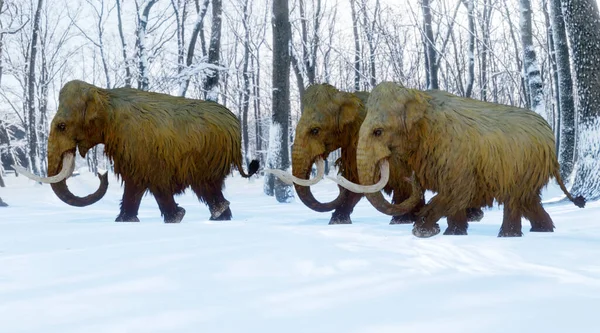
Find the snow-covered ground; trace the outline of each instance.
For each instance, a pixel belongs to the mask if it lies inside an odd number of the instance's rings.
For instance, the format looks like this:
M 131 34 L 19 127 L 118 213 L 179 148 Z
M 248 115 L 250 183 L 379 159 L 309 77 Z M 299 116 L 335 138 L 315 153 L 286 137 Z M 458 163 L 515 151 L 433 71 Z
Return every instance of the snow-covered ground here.
M 483 221 L 471 224 L 468 236 L 438 236 L 428 239 L 413 238 L 410 225 L 388 225 L 389 218 L 375 211 L 365 199 L 359 203 L 353 215 L 354 225 L 327 225 L 331 213 L 315 213 L 298 201 L 283 205 L 263 194 L 263 180 L 228 177 L 225 195 L 231 202 L 234 221 L 210 222 L 208 208 L 198 202 L 191 191 L 176 199 L 188 212 L 181 224 L 164 225 L 153 196 L 143 197 L 139 223 L 114 223 L 122 193 L 121 185 L 112 177 L 108 193 L 100 202 L 85 208 L 70 207 L 57 199 L 48 185 L 39 185 L 22 177 L 10 175 L 6 177 L 7 188 L 0 188 L 0 197 L 11 206 L 0 210 L 0 332 L 71 333 L 171 332 L 178 333 L 305 332 L 309 333 L 484 332 L 599 332 L 598 311 L 600 307 L 600 202 L 590 202 L 584 210 L 567 203 L 546 206 L 557 227 L 554 233 L 530 233 L 528 222 L 524 221 L 524 238 L 496 238 L 503 213 L 497 208 L 486 211 Z M 68 181 L 73 192 L 82 195 L 93 191 L 99 182 L 92 174 L 86 172 Z M 336 185 L 327 179 L 313 188 L 317 198 L 324 200 L 335 197 Z M 561 195 L 553 182 L 543 195 L 547 201 Z

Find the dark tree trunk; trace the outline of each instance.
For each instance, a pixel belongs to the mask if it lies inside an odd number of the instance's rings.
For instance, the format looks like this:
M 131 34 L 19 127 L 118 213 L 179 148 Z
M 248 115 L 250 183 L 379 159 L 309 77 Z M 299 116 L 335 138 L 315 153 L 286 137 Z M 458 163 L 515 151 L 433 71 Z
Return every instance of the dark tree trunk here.
M 426 63 L 427 65 L 426 69 L 429 80 L 429 84 L 428 89 L 439 89 L 438 72 L 437 59 L 436 61 L 437 53 L 435 47 L 435 41 L 433 35 L 432 21 L 432 17 L 430 5 L 430 0 L 422 0 L 421 6 L 423 13 L 423 27 L 425 38 L 425 55 L 427 59 Z
M 547 116 L 544 104 L 542 79 L 541 74 L 533 44 L 531 9 L 531 4 L 530 0 L 519 0 L 520 4 L 520 10 L 521 16 L 520 21 L 521 39 L 523 51 L 523 69 L 527 84 L 529 93 L 528 98 L 530 102 L 531 109 L 542 115 Z
M 204 56 L 204 39 L 203 35 L 204 27 L 204 19 L 207 12 L 208 6 L 210 0 L 204 0 L 201 8 L 198 1 L 199 0 L 195 0 L 196 9 L 197 17 L 194 27 L 191 34 L 187 52 L 186 56 L 186 60 L 185 64 L 187 69 L 192 65 L 198 36 L 201 35 L 201 45 L 203 54 Z M 180 96 L 185 96 L 189 86 L 190 79 L 191 79 L 190 75 L 187 75 L 180 90 Z
M 559 160 L 561 164 L 561 176 L 565 179 L 572 173 L 574 165 L 575 153 L 575 103 L 573 97 L 573 83 L 571 73 L 570 55 L 569 50 L 564 19 L 561 7 L 561 0 L 549 0 L 550 14 L 554 44 L 554 49 L 556 60 L 558 83 L 559 112 L 558 115 L 558 130 Z
M 576 89 L 578 98 L 577 113 L 578 124 L 577 129 L 577 162 L 575 171 L 575 178 L 571 192 L 575 195 L 582 195 L 589 200 L 600 199 L 600 134 L 600 76 L 600 22 L 600 14 L 595 0 L 561 0 L 567 34 L 571 47 L 572 62 L 574 67 Z
M 221 27 L 222 23 L 222 0 L 212 0 L 212 23 L 210 44 L 208 52 L 208 63 L 215 66 L 219 66 L 220 60 Z M 212 73 L 207 78 L 204 84 L 204 88 L 207 100 L 218 102 L 219 70 L 213 69 Z
M 251 92 L 249 67 L 250 53 L 250 35 L 248 6 L 249 0 L 245 0 L 243 8 L 243 21 L 242 21 L 244 28 L 244 47 L 243 70 L 242 76 L 243 78 L 242 113 L 242 136 L 244 149 L 243 150 L 246 163 L 247 165 L 249 162 L 249 141 L 248 116 Z
M 275 130 L 278 137 L 274 138 L 278 144 L 278 151 L 272 151 L 273 159 L 271 162 L 275 168 L 286 170 L 290 167 L 289 150 L 289 123 L 290 111 L 289 88 L 290 60 L 289 47 L 291 36 L 291 31 L 289 19 L 289 13 L 288 0 L 279 0 L 273 2 L 273 14 L 272 18 L 273 38 L 273 86 L 272 105 L 273 111 L 272 121 L 273 125 L 271 131 Z M 277 179 L 274 180 L 274 193 L 278 202 L 289 202 L 293 195 L 293 188 Z M 268 148 L 272 150 L 273 146 Z

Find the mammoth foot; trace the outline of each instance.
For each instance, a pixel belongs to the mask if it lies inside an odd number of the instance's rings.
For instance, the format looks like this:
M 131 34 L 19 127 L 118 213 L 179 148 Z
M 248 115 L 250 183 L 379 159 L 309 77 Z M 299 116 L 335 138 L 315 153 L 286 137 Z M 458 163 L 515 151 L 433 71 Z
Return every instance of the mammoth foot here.
M 350 216 L 332 216 L 328 224 L 331 225 L 349 224 L 353 224 L 352 223 Z
M 408 214 L 399 215 L 397 216 L 393 216 L 390 222 L 390 225 L 403 224 L 411 224 L 417 220 L 416 216 L 412 213 L 408 213 Z
M 510 230 L 506 230 L 503 228 L 501 228 L 499 232 L 498 237 L 520 237 L 523 235 L 521 231 L 522 230 L 515 230 L 517 229 Z
M 210 219 L 208 220 L 217 221 L 232 220 L 232 213 L 229 207 L 227 209 L 218 216 L 215 216 L 217 217 L 211 215 Z
M 415 224 L 412 231 L 413 235 L 420 238 L 428 238 L 436 235 L 440 233 L 440 228 L 439 226 L 436 222 L 433 227 L 428 227 L 422 224 L 419 224 L 415 223 Z
M 140 221 L 137 216 L 131 216 L 123 214 L 119 214 L 115 220 L 115 222 L 140 222 Z
M 6 203 L 1 200 L 3 199 L 0 199 L 0 207 L 8 207 L 8 203 L 7 205 Z
M 530 230 L 532 232 L 554 232 L 554 227 L 552 226 L 534 225 L 533 224 Z
M 164 217 L 164 222 L 167 223 L 180 223 L 185 215 L 186 211 L 183 207 L 177 207 L 176 213 L 174 214 L 165 214 Z
M 467 208 L 466 212 L 467 214 L 467 221 L 470 222 L 477 222 L 481 220 L 483 218 L 484 214 L 481 208 Z
M 467 231 L 467 227 L 462 227 L 454 225 L 451 225 L 445 230 L 444 235 L 468 235 Z

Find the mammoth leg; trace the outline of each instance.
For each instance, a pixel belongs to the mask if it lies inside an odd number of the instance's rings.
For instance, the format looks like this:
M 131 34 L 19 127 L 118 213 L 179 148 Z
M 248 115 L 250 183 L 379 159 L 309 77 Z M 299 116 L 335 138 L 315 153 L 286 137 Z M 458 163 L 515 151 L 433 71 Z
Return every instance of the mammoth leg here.
M 523 212 L 524 217 L 530 221 L 531 227 L 530 232 L 554 232 L 554 225 L 552 220 L 549 215 L 544 209 L 538 197 L 533 206 L 527 209 Z
M 424 197 L 419 204 L 410 212 L 406 214 L 393 216 L 390 222 L 390 225 L 401 224 L 410 224 L 417 221 L 417 212 L 425 206 L 425 202 Z M 409 192 L 407 194 L 405 189 L 394 189 L 392 199 L 392 204 L 399 204 L 401 203 L 410 197 L 410 187 L 408 188 Z
M 162 215 L 165 223 L 179 223 L 183 218 L 186 212 L 184 208 L 177 205 L 171 193 L 165 194 L 164 192 L 160 192 L 152 192 L 156 200 Z
M 416 237 L 425 238 L 434 236 L 440 233 L 440 229 L 438 223 L 439 219 L 444 216 L 445 208 L 447 206 L 444 199 L 437 194 L 419 211 L 417 220 L 414 224 L 412 232 Z
M 509 202 L 505 202 L 504 207 L 503 217 L 503 221 L 499 232 L 498 237 L 522 237 L 522 231 L 521 218 L 522 214 L 520 209 Z
M 224 198 L 222 191 L 223 181 L 202 186 L 191 186 L 200 201 L 206 203 L 211 214 L 210 220 L 232 220 L 232 213 L 229 207 L 230 202 Z
M 137 216 L 140 204 L 144 193 L 146 189 L 136 185 L 129 181 L 125 181 L 123 197 L 120 206 L 120 212 L 115 221 L 118 222 L 140 222 Z
M 448 226 L 443 235 L 467 235 L 468 223 L 467 214 L 466 210 L 460 210 L 459 212 L 453 215 L 447 217 Z
M 352 222 L 350 216 L 354 208 L 363 196 L 362 194 L 355 193 L 350 191 L 346 191 L 346 197 L 343 201 L 341 205 L 333 212 L 329 223 L 330 225 L 337 224 L 351 224 Z

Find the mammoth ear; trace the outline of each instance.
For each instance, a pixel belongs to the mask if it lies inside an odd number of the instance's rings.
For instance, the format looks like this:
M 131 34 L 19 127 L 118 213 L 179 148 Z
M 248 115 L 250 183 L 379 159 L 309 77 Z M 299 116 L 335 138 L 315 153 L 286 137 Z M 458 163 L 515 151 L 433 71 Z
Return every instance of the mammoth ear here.
M 424 116 L 426 112 L 429 105 L 425 95 L 422 92 L 414 90 L 409 90 L 405 97 L 407 97 L 404 104 L 404 112 L 400 112 L 400 120 L 401 124 L 404 128 L 405 133 L 409 133 L 415 126 L 417 122 L 421 120 Z
M 362 108 L 364 108 L 363 101 L 355 95 L 351 93 L 343 92 L 339 92 L 335 95 L 334 99 L 340 107 L 339 112 L 337 116 L 337 127 L 341 130 L 345 126 L 351 123 L 358 121 L 360 110 Z
M 105 93 L 103 93 L 102 89 L 92 86 L 83 88 L 82 94 L 85 100 L 85 107 L 83 111 L 83 121 L 86 126 L 94 126 L 100 119 L 104 113 L 108 104 L 108 98 Z

